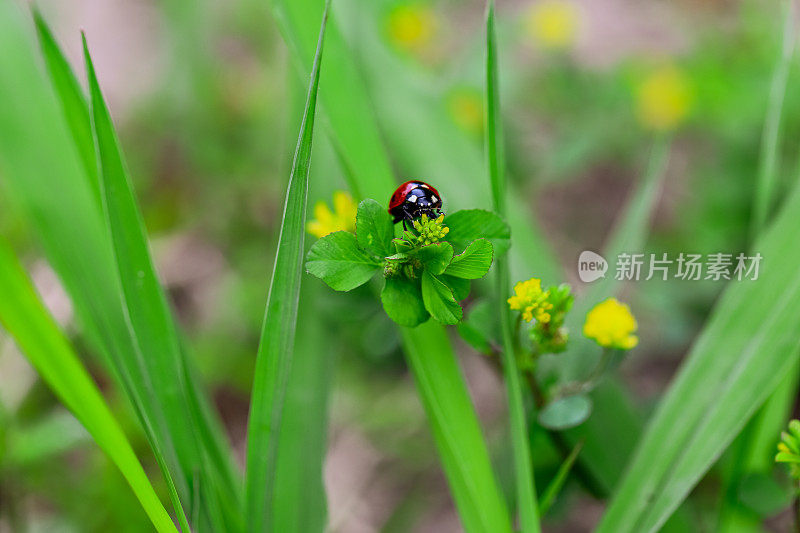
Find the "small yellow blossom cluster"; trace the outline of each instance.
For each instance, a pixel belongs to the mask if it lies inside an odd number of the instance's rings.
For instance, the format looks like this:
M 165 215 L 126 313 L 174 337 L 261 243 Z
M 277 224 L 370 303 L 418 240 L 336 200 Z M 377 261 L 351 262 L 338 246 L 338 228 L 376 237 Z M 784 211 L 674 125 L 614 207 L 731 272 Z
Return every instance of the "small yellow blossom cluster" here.
M 652 72 L 639 83 L 636 89 L 637 118 L 642 125 L 649 130 L 665 132 L 675 129 L 687 116 L 691 106 L 692 95 L 689 82 L 684 74 L 673 66 L 667 65 Z
M 628 306 L 614 298 L 610 298 L 595 306 L 587 315 L 583 330 L 585 336 L 596 341 L 601 347 L 628 350 L 638 345 L 638 338 L 635 334 L 637 327 L 637 323 Z
M 427 215 L 423 214 L 418 220 L 413 221 L 413 226 L 419 234 L 416 238 L 419 245 L 430 245 L 444 238 L 449 232 L 449 228 L 444 225 L 444 214 L 435 219 L 430 219 Z
M 314 215 L 315 219 L 308 222 L 306 228 L 308 232 L 318 238 L 321 238 L 331 233 L 338 231 L 348 231 L 353 232 L 355 228 L 357 209 L 357 205 L 350 194 L 344 191 L 336 191 L 333 196 L 333 205 L 334 209 L 332 212 L 324 201 L 318 201 L 314 208 Z
M 553 49 L 563 49 L 573 44 L 576 39 L 579 22 L 579 14 L 577 8 L 570 2 L 562 0 L 544 0 L 535 4 L 530 10 L 527 20 L 527 30 L 530 36 L 543 47 Z
M 781 441 L 778 445 L 778 453 L 775 458 L 776 462 L 788 463 L 791 477 L 800 482 L 800 420 L 792 420 L 789 424 L 788 432 L 782 432 Z
M 430 47 L 438 25 L 438 20 L 431 7 L 420 3 L 413 2 L 399 5 L 392 9 L 388 16 L 386 27 L 389 40 L 396 47 L 407 52 L 422 52 Z
M 531 278 L 531 279 L 517 283 L 514 288 L 515 295 L 507 299 L 507 301 L 511 309 L 520 311 L 524 320 L 528 322 L 535 320 L 541 323 L 546 323 L 550 321 L 551 315 L 547 312 L 552 308 L 552 304 L 548 302 L 548 295 L 549 291 L 542 290 L 541 284 L 541 280 L 537 278 Z

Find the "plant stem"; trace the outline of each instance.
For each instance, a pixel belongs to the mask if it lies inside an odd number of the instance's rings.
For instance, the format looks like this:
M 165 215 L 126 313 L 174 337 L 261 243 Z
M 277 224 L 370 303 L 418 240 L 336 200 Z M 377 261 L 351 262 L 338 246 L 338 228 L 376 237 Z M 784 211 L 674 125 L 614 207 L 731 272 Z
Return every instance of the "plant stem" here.
M 503 349 L 502 358 L 508 400 L 516 483 L 516 495 L 521 531 L 525 533 L 538 533 L 540 528 L 536 495 L 520 376 L 515 352 L 508 306 L 504 297 L 509 292 L 510 278 L 507 254 L 503 254 L 496 259 L 496 303 L 501 325 Z M 487 7 L 486 30 L 487 57 L 486 62 L 486 147 L 488 168 L 495 212 L 505 218 L 506 186 L 503 165 L 500 111 L 498 89 L 494 2 L 489 0 Z

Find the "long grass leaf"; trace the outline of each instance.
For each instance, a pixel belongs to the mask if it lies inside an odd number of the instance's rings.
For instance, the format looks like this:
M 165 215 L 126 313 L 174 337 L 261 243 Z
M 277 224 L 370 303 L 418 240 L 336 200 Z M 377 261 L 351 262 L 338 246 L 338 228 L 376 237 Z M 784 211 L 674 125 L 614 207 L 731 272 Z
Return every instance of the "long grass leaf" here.
M 56 41 L 38 9 L 34 8 L 33 14 L 37 32 L 43 55 L 48 71 L 68 126 L 75 142 L 76 148 L 91 186 L 96 195 L 97 205 L 101 205 L 99 183 L 97 173 L 97 166 L 90 115 L 87 101 L 77 79 L 60 49 Z
M 758 241 L 755 249 L 765 258 L 758 281 L 732 282 L 716 306 L 710 319 L 655 413 L 599 529 L 606 532 L 653 531 L 659 527 L 727 446 L 796 362 L 800 345 L 796 332 L 800 324 L 800 280 L 796 273 L 798 243 L 795 229 L 800 219 L 800 187 L 789 200 L 776 221 Z
M 301 303 L 298 315 L 298 323 L 303 325 L 303 334 L 298 336 L 284 403 L 286 415 L 282 417 L 279 433 L 279 458 L 275 474 L 276 478 L 272 512 L 273 531 L 324 531 L 326 515 L 325 492 L 322 473 L 327 441 L 327 408 L 332 382 L 333 367 L 336 360 L 326 342 L 328 333 L 312 304 L 324 289 L 316 280 L 310 281 L 301 287 Z M 319 161 L 317 150 L 314 161 Z
M 257 359 L 251 398 L 251 406 L 248 428 L 247 463 L 245 497 L 247 525 L 250 531 L 260 532 L 270 525 L 269 513 L 274 487 L 281 420 L 294 346 L 302 270 L 309 173 L 320 70 L 329 3 L 327 1 L 318 34 L 317 46 L 311 73 L 304 114 L 288 184 L 282 222 Z
M 128 441 L 106 404 L 99 390 L 63 335 L 42 304 L 24 271 L 6 242 L 0 240 L 0 307 L 0 322 L 15 339 L 22 351 L 59 398 L 87 429 L 92 437 L 117 466 L 127 481 L 155 527 L 161 533 L 176 532 L 173 522 L 161 503 Z
M 771 469 L 775 443 L 770 439 L 764 439 L 763 434 L 777 436 L 785 424 L 795 400 L 798 367 L 784 381 L 731 446 L 735 457 L 730 463 L 724 475 L 725 495 L 720 512 L 720 530 L 740 530 L 747 527 L 758 527 L 759 517 L 742 510 L 737 496 L 743 476 L 757 472 L 767 473 Z M 751 225 L 751 240 L 755 239 L 763 230 L 776 203 L 781 137 L 781 118 L 791 63 L 795 48 L 796 30 L 793 3 L 786 1 L 782 6 L 783 29 L 781 48 L 773 73 L 761 141 L 759 164 Z
M 66 119 L 69 101 L 79 105 L 84 96 L 75 94 L 78 88 L 73 83 L 51 84 L 36 67 L 41 63 L 34 57 L 32 44 L 24 17 L 13 3 L 0 3 L 0 44 L 6 53 L 0 55 L 0 89 L 7 105 L 0 106 L 0 164 L 4 169 L 3 182 L 9 200 L 15 204 L 31 224 L 48 258 L 71 297 L 80 329 L 95 352 L 101 355 L 133 405 L 144 428 L 151 426 L 155 431 L 149 439 L 154 450 L 163 450 L 166 457 L 177 457 L 173 447 L 186 445 L 172 441 L 161 420 L 167 410 L 153 392 L 150 359 L 141 365 L 133 345 L 123 310 L 110 241 L 98 196 L 99 184 L 88 174 L 86 159 L 79 155 L 94 151 L 93 142 L 88 142 L 85 135 L 74 135 Z M 63 58 L 48 57 L 45 62 L 53 81 L 59 75 L 57 70 L 66 68 Z M 172 474 L 185 480 L 196 469 L 191 467 Z M 51 54 L 58 49 L 52 42 L 42 44 L 44 54 Z M 228 494 L 236 495 L 237 484 L 230 480 Z
M 565 484 L 571 470 L 585 442 L 580 440 L 573 448 L 569 454 L 564 460 L 553 478 L 544 491 L 539 501 L 539 511 L 540 515 L 545 515 L 551 507 Z
M 0 8 L 0 40 L 6 53 L 0 55 L 0 87 L 6 99 L 6 105 L 0 107 L 0 162 L 4 169 L 4 182 L 11 198 L 28 218 L 37 232 L 49 259 L 72 297 L 77 316 L 88 337 L 100 351 L 129 396 L 157 456 L 168 447 L 164 434 L 147 430 L 162 411 L 152 400 L 152 395 L 138 394 L 137 390 L 147 391 L 147 376 L 134 361 L 117 286 L 114 280 L 110 249 L 95 192 L 77 153 L 76 141 L 70 137 L 63 111 L 58 109 L 48 83 L 34 67 L 36 63 L 22 17 L 13 4 L 1 3 Z M 57 87 L 72 90 L 75 85 L 65 84 Z M 30 146 L 29 139 L 37 139 L 36 148 Z
M 161 396 L 163 404 L 170 406 L 165 415 L 169 428 L 168 434 L 173 440 L 188 444 L 186 450 L 198 455 L 191 426 L 184 424 L 191 416 L 181 392 L 186 389 L 185 376 L 178 337 L 167 305 L 166 298 L 157 279 L 147 246 L 144 228 L 109 113 L 103 98 L 84 36 L 83 45 L 90 91 L 92 124 L 98 160 L 101 196 L 112 243 L 125 314 L 140 362 L 146 357 L 158 365 L 152 375 L 156 381 L 152 392 Z M 167 481 L 171 498 L 183 530 L 189 531 L 188 522 L 166 462 L 161 456 L 161 451 L 156 448 L 155 452 Z M 192 456 L 180 457 L 176 460 L 198 461 Z
M 480 428 L 453 353 L 444 330 L 431 320 L 414 329 L 402 328 L 409 364 L 411 368 L 436 441 L 437 446 L 464 529 L 470 532 L 509 532 L 511 528 L 505 505 L 498 490 Z
M 755 240 L 767 222 L 768 216 L 776 199 L 779 169 L 778 159 L 781 136 L 781 117 L 792 58 L 795 48 L 796 34 L 793 5 L 790 0 L 785 0 L 782 4 L 782 19 L 784 23 L 781 53 L 772 75 L 765 122 L 762 135 L 759 165 L 755 191 L 751 227 L 751 240 Z
M 504 296 L 510 292 L 510 278 L 507 254 L 500 254 L 496 259 L 496 296 L 495 301 L 502 331 L 502 357 L 507 396 L 514 461 L 517 505 L 522 532 L 539 532 L 540 528 L 524 403 L 520 376 L 514 346 L 510 313 Z M 486 30 L 486 151 L 494 208 L 500 216 L 505 216 L 507 199 L 504 167 L 501 111 L 499 101 L 499 95 L 494 0 L 489 0 L 487 7 Z

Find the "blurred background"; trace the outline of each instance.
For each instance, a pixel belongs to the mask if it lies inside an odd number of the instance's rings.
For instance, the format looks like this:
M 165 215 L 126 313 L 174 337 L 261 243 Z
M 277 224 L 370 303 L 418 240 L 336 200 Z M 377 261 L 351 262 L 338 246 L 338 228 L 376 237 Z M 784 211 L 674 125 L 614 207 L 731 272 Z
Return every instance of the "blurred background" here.
M 563 267 L 562 279 L 583 292 L 575 267 L 580 251 L 601 249 L 636 180 L 645 172 L 653 146 L 669 136 L 669 158 L 645 253 L 736 253 L 746 248 L 762 132 L 773 70 L 780 56 L 783 15 L 777 2 L 750 0 L 504 0 L 498 2 L 502 94 L 509 176 Z M 162 279 L 239 458 L 243 462 L 249 391 L 289 168 L 303 103 L 305 79 L 281 37 L 267 0 L 41 0 L 38 4 L 83 80 L 79 30 L 84 30 L 124 148 Z M 353 533 L 380 531 L 458 532 L 460 527 L 422 410 L 404 363 L 397 332 L 367 288 L 343 296 L 321 288 L 312 311 L 297 324 L 300 337 L 313 319 L 332 376 L 325 475 L 330 531 Z M 462 205 L 457 160 L 482 173 L 484 1 L 333 0 L 337 21 L 354 53 L 398 179 L 423 178 L 441 190 L 448 210 L 477 206 Z M 0 335 L 0 531 L 148 531 L 149 523 L 119 473 L 41 382 L 10 341 Z M 641 342 L 618 370 L 646 412 L 659 397 L 703 323 L 723 283 L 670 281 L 628 283 L 621 295 L 638 317 Z M 0 230 L 22 253 L 47 304 L 80 350 L 69 301 L 20 216 L 0 195 Z M 494 365 L 459 340 L 455 343 L 490 445 L 505 440 L 505 395 Z M 588 531 L 604 508 L 577 479 L 570 481 L 546 522 L 547 531 Z M 786 145 L 780 147 L 781 188 L 795 181 L 800 173 L 800 87 L 796 60 L 790 71 L 782 124 Z M 348 190 L 341 163 L 325 134 L 324 118 L 315 138 L 310 202 L 330 201 L 335 190 Z M 87 360 L 150 470 L 157 472 L 131 410 L 94 359 Z M 704 504 L 713 509 L 714 471 L 698 488 L 697 525 L 704 530 Z M 535 457 L 537 473 L 546 480 L 560 464 L 558 455 L 543 453 Z M 788 516 L 776 514 L 766 524 L 773 531 L 786 531 Z M 510 460 L 497 445 L 494 457 L 502 472 L 510 470 Z M 515 281 L 544 274 L 515 264 Z

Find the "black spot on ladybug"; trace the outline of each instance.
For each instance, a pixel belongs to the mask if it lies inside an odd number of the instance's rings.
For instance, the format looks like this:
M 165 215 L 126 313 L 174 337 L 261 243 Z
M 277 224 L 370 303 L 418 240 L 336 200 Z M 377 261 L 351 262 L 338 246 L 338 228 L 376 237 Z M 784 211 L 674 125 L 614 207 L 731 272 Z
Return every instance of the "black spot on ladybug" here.
M 420 217 L 424 214 L 432 218 L 439 216 L 442 206 L 441 196 L 435 188 L 424 182 L 417 180 L 410 180 L 399 186 L 392 195 L 390 199 L 388 212 L 394 217 L 394 224 L 402 221 L 405 227 L 406 221 L 412 221 Z

